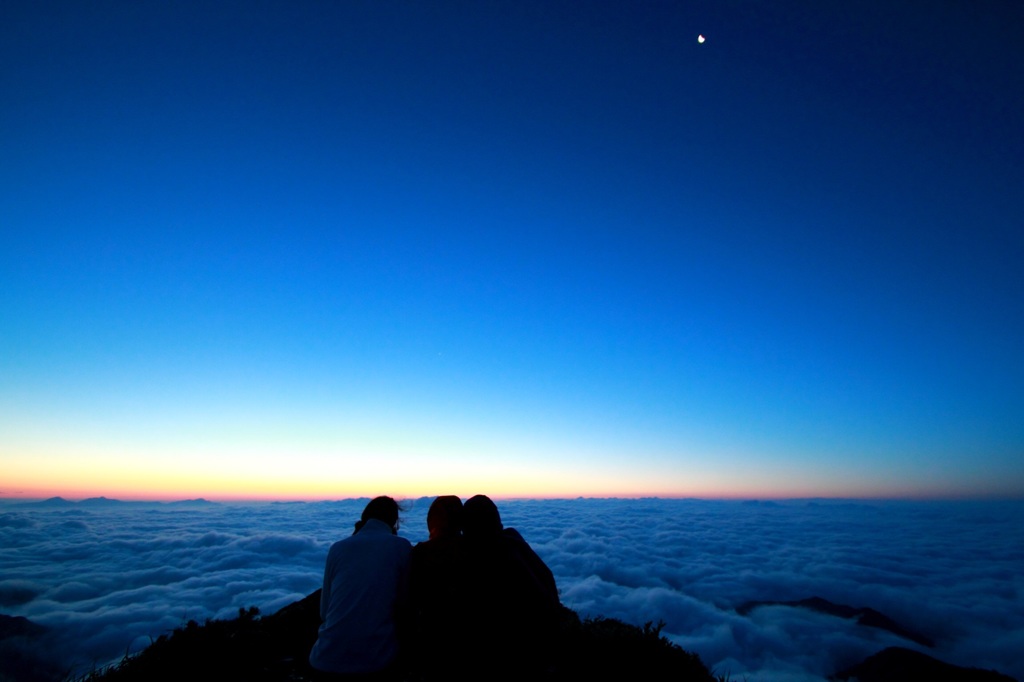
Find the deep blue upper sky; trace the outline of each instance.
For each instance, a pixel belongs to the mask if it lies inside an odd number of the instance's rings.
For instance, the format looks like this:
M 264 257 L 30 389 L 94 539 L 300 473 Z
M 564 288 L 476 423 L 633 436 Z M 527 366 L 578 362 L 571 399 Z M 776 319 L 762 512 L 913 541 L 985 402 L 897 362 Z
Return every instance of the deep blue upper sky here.
M 111 466 L 130 469 L 123 486 L 145 492 L 155 476 L 176 475 L 182 490 L 216 494 L 231 470 L 247 469 L 255 492 L 272 496 L 282 458 L 317 482 L 359 479 L 369 492 L 381 482 L 354 462 L 390 458 L 410 493 L 434 493 L 423 472 L 520 494 L 1024 494 L 1024 125 L 1024 6 L 1016 2 L 819 3 L 777 2 L 105 3 L 5 2 L 0 14 L 0 456 L 18 472 L 3 494 L 45 489 L 41 466 L 71 468 L 104 452 Z M 222 471 L 179 468 L 181 452 L 224 462 Z

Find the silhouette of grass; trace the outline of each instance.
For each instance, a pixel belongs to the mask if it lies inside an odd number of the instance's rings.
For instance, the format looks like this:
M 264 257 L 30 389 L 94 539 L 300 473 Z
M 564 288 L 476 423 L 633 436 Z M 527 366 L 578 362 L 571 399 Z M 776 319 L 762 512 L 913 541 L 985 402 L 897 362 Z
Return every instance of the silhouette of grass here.
M 661 632 L 665 624 L 648 622 L 639 627 L 618 620 L 601 617 L 589 618 L 579 621 L 577 616 L 578 625 L 571 624 L 563 629 L 561 645 L 564 649 L 556 658 L 553 680 L 597 679 L 622 680 L 669 679 L 683 681 L 724 682 L 724 678 L 715 678 L 696 654 L 686 651 L 663 636 Z

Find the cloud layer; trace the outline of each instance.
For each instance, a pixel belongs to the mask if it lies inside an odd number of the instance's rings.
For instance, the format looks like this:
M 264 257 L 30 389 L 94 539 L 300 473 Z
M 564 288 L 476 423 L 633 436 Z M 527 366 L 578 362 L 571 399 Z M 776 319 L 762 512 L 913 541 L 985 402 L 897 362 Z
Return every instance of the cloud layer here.
M 819 680 L 889 645 L 917 646 L 892 634 L 819 613 L 785 606 L 765 606 L 741 617 L 734 608 L 747 601 L 797 600 L 816 595 L 837 603 L 878 609 L 906 627 L 937 641 L 932 655 L 957 664 L 993 668 L 1024 680 L 1024 666 L 1016 655 L 1024 644 L 1024 503 L 750 503 L 683 500 L 520 500 L 500 503 L 505 524 L 518 528 L 553 569 L 565 604 L 582 613 L 620 618 L 629 622 L 665 621 L 665 635 L 698 654 L 716 671 L 755 680 Z M 229 617 L 254 604 L 267 614 L 318 588 L 329 543 L 349 534 L 364 501 L 215 505 L 205 508 L 150 506 L 44 509 L 0 502 L 0 611 L 53 627 L 68 652 L 67 664 L 86 668 L 112 660 L 191 619 Z M 418 500 L 407 513 L 402 533 L 414 542 L 425 539 L 426 500 Z

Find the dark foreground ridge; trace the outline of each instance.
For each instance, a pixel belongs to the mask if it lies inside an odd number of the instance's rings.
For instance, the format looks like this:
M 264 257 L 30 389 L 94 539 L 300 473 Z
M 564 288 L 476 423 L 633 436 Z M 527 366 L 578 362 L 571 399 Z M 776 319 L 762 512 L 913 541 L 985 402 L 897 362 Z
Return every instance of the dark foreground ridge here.
M 900 647 L 890 647 L 866 659 L 860 663 L 835 675 L 833 679 L 845 681 L 850 680 L 861 682 L 903 682 L 915 680 L 940 680 L 944 682 L 1017 682 L 1014 678 L 992 671 L 957 666 L 939 661 L 925 654 Z
M 261 617 L 256 608 L 241 609 L 238 618 L 231 620 L 209 620 L 203 626 L 193 621 L 168 636 L 162 636 L 145 650 L 104 671 L 97 671 L 80 678 L 79 682 L 111 682 L 211 680 L 227 681 L 274 682 L 311 680 L 306 660 L 318 630 L 320 590 L 272 615 Z M 715 677 L 696 655 L 685 651 L 660 634 L 661 627 L 649 623 L 640 628 L 612 619 L 580 619 L 575 612 L 564 608 L 554 661 L 530 679 L 545 680 L 674 680 L 680 682 L 723 682 L 724 678 Z M 503 679 L 502 661 L 480 661 L 473 673 L 474 679 L 488 680 Z M 412 665 L 408 681 L 423 680 Z M 518 652 L 508 651 L 511 658 Z M 453 650 L 453 656 L 463 654 Z
M 871 608 L 858 608 L 834 603 L 820 597 L 812 597 L 807 599 L 792 601 L 753 601 L 747 602 L 738 607 L 735 611 L 740 615 L 746 615 L 758 607 L 769 606 L 783 606 L 797 608 L 802 608 L 846 619 L 854 619 L 858 625 L 884 630 L 926 647 L 933 648 L 935 643 L 929 638 L 904 627 L 885 615 Z

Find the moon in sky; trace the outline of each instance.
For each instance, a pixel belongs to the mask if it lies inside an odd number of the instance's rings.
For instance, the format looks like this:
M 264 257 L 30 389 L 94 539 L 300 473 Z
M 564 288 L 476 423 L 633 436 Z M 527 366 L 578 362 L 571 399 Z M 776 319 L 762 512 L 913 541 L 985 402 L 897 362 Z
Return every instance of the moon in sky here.
M 705 37 L 701 34 L 699 34 L 697 39 L 699 44 L 700 42 L 701 44 L 705 42 Z

